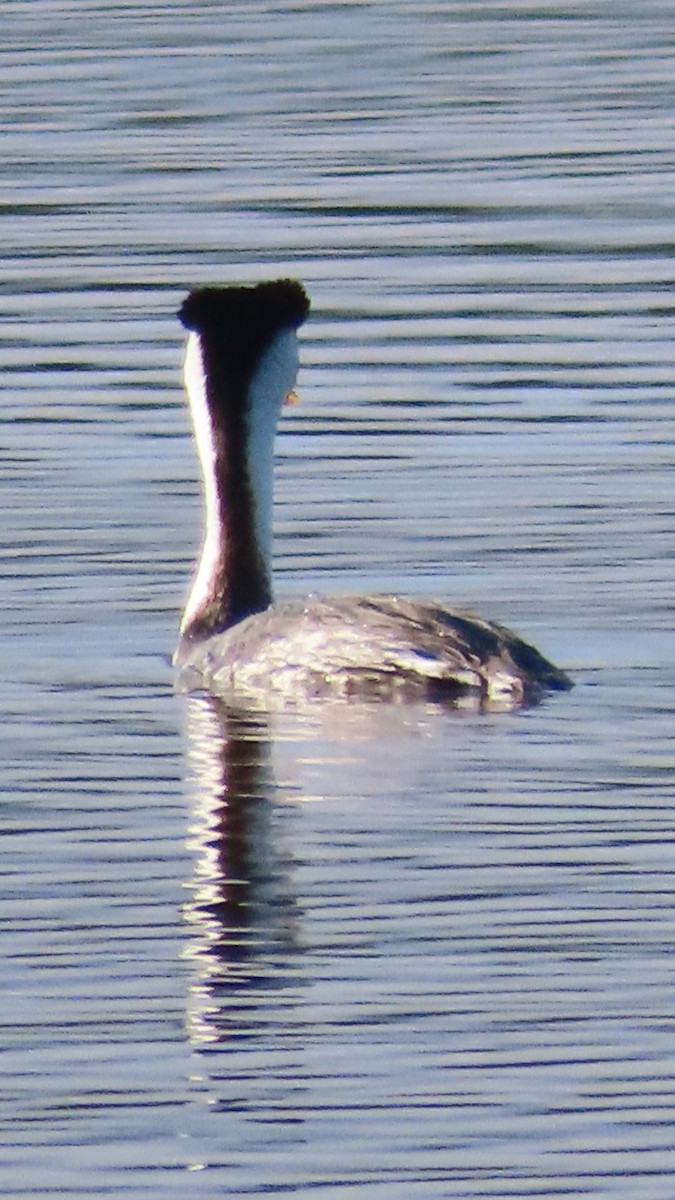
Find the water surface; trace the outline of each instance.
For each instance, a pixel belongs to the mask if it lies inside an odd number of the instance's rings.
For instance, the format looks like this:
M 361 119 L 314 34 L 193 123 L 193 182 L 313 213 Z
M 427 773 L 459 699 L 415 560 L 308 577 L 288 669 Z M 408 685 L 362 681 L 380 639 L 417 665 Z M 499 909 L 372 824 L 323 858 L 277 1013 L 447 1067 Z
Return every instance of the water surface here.
M 672 465 L 672 19 L 669 4 L 421 2 L 117 4 L 12 0 L 3 6 L 0 86 L 3 163 L 0 298 L 2 557 L 0 644 L 3 737 L 0 1195 L 162 1197 L 282 1194 L 379 1198 L 583 1196 L 671 1200 L 673 1192 L 673 810 Z M 575 691 L 517 715 L 337 705 L 264 717 L 174 695 L 168 658 L 199 537 L 200 493 L 180 382 L 181 331 L 173 315 L 189 286 L 282 275 L 304 279 L 314 304 L 302 337 L 301 407 L 284 420 L 277 449 L 276 568 L 278 592 L 381 590 L 440 597 L 509 623 L 576 675 Z

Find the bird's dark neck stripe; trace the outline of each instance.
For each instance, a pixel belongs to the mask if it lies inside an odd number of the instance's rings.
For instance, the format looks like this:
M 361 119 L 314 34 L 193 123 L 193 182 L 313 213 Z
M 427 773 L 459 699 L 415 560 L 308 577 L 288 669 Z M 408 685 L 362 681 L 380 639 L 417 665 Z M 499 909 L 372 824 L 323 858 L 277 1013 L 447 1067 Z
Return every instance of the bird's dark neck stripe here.
M 201 559 L 182 625 L 182 635 L 195 641 L 228 628 L 252 613 L 265 610 L 272 600 L 270 565 L 258 543 L 253 488 L 248 469 L 248 433 L 246 417 L 246 385 L 241 381 L 218 380 L 205 340 L 192 335 L 186 362 L 186 383 L 189 391 L 191 411 L 203 474 L 206 508 L 206 527 Z
M 203 478 L 206 515 L 204 544 L 196 576 L 182 619 L 181 633 L 187 640 L 201 640 L 267 608 L 272 599 L 270 554 L 271 500 L 274 434 L 284 391 L 293 387 L 297 365 L 295 331 L 307 314 L 309 302 L 303 287 L 295 281 L 282 280 L 250 287 L 205 288 L 190 293 L 180 310 L 180 318 L 189 331 L 185 368 L 185 380 Z

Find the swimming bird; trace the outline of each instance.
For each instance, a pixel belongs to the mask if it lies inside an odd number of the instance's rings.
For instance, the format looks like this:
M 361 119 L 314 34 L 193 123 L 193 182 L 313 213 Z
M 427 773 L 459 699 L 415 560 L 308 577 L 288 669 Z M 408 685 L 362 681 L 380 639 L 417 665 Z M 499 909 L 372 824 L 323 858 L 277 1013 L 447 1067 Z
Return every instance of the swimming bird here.
M 205 511 L 204 538 L 196 572 L 182 616 L 179 642 L 174 659 L 183 683 L 225 697 L 282 695 L 290 699 L 325 695 L 436 699 L 515 708 L 539 698 L 545 691 L 571 688 L 570 678 L 519 637 L 498 624 L 442 604 L 395 596 L 315 597 L 273 602 L 271 570 L 272 493 L 275 432 L 284 400 L 291 396 L 298 370 L 297 331 L 309 312 L 309 299 L 301 283 L 285 279 L 248 286 L 204 287 L 189 293 L 178 314 L 187 332 L 184 378 L 202 476 Z

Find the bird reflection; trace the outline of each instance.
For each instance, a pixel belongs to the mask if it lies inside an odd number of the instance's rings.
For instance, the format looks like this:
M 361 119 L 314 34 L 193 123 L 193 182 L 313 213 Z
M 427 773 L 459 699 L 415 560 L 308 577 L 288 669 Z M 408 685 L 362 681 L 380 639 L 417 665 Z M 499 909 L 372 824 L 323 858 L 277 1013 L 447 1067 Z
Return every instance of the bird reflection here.
M 193 970 L 187 1026 L 193 1045 L 219 1043 L 235 1033 L 241 1037 L 243 1014 L 254 1004 L 253 992 L 283 985 L 296 944 L 297 914 L 291 887 L 292 860 L 283 852 L 282 819 L 289 811 L 272 804 L 276 789 L 270 761 L 270 740 L 264 715 L 236 710 L 213 698 L 193 695 L 187 699 L 188 763 L 192 814 L 189 846 L 196 857 L 191 897 L 184 910 L 193 935 L 185 954 Z

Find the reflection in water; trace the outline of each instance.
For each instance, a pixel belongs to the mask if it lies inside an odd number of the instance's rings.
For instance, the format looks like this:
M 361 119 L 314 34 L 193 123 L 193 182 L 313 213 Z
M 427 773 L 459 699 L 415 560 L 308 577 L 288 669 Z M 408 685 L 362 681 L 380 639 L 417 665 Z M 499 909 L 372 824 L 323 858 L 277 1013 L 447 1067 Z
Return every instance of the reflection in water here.
M 197 855 L 191 899 L 184 908 L 194 935 L 186 953 L 194 971 L 187 1027 L 193 1044 L 200 1045 L 223 1041 L 229 1034 L 240 1033 L 240 1020 L 251 1004 L 251 990 L 280 984 L 284 966 L 295 949 L 296 911 L 290 888 L 291 862 L 281 849 L 278 811 L 271 803 L 275 788 L 271 772 L 269 738 L 264 715 L 236 711 L 211 698 L 196 696 L 187 698 L 189 779 L 193 819 L 190 847 Z

